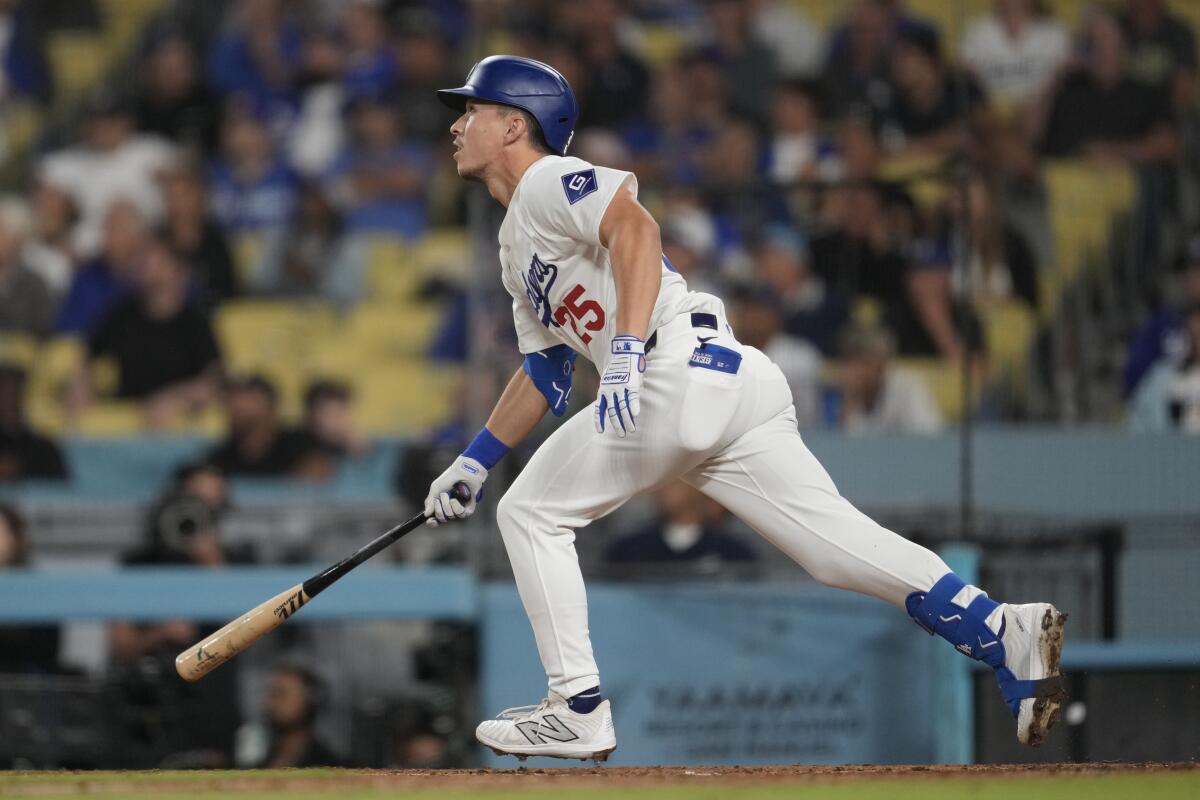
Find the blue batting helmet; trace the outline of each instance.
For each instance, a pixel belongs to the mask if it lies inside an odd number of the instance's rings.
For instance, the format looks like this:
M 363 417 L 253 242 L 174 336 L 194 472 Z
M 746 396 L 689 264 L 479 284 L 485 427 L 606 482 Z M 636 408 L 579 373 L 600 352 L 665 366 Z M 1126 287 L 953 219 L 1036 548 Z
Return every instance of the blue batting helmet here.
M 546 142 L 555 153 L 564 156 L 570 143 L 578 114 L 578 106 L 571 87 L 562 75 L 547 64 L 528 58 L 505 55 L 495 55 L 481 60 L 471 70 L 464 86 L 454 89 L 438 90 L 438 97 L 444 104 L 461 112 L 469 98 L 506 105 L 524 110 L 535 118 Z

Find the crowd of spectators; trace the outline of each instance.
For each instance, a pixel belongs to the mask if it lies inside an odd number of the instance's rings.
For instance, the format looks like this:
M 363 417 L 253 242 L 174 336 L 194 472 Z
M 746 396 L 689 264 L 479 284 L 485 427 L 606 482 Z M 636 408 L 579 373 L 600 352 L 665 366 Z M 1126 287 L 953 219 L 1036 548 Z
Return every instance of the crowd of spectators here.
M 646 202 L 662 222 L 665 252 L 693 286 L 737 298 L 742 331 L 785 363 L 805 426 L 845 426 L 827 360 L 839 361 L 842 334 L 867 301 L 893 354 L 971 363 L 985 376 L 989 349 L 979 318 L 990 306 L 1009 304 L 1037 311 L 1044 253 L 1006 211 L 1037 180 L 1043 159 L 1062 156 L 1130 163 L 1165 186 L 1178 177 L 1184 123 L 1195 115 L 1196 59 L 1193 31 L 1160 0 L 1123 0 L 1091 9 L 1074 30 L 1038 0 L 1000 0 L 956 36 L 908 10 L 902 0 L 854 0 L 825 32 L 806 18 L 802 4 L 763 0 L 435 3 L 418 0 L 250 0 L 231 4 L 219 29 L 205 36 L 169 14 L 153 23 L 137 45 L 132 81 L 99 87 L 85 99 L 76 141 L 39 156 L 26 192 L 0 199 L 0 331 L 81 337 L 87 354 L 67 399 L 75 419 L 96 395 L 95 361 L 116 361 L 119 377 L 107 394 L 142 404 L 146 427 L 158 430 L 247 390 L 222 386 L 223 360 L 210 312 L 238 296 L 319 297 L 346 309 L 367 299 L 365 236 L 417 241 L 436 224 L 463 224 L 461 185 L 447 178 L 448 115 L 431 89 L 458 83 L 477 52 L 496 49 L 533 55 L 558 67 L 576 88 L 582 111 L 573 154 L 637 172 Z M 21 45 L 27 3 L 2 4 L 15 35 L 8 44 L 8 88 L 37 95 L 43 70 Z M 277 445 L 233 446 L 233 431 L 221 456 L 238 468 L 274 462 Z M 941 182 L 936 198 L 917 200 L 898 163 Z M 1192 225 L 1167 190 L 1145 214 Z M 1137 256 L 1167 262 L 1172 255 L 1149 234 Z M 654 51 L 650 30 L 673 33 L 671 53 Z M 971 176 L 964 193 L 943 169 L 959 165 Z M 328 470 L 290 465 L 276 472 L 314 474 Z

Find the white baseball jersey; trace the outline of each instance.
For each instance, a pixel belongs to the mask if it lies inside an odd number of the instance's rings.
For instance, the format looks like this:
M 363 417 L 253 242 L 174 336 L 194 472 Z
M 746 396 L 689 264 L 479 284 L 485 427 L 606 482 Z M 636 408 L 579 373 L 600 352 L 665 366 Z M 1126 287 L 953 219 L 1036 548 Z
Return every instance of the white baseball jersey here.
M 567 697 L 601 684 L 591 645 L 585 588 L 574 546 L 575 530 L 616 509 L 633 496 L 680 477 L 720 503 L 824 582 L 870 594 L 902 607 L 909 593 L 927 590 L 950 570 L 937 555 L 877 525 L 847 502 L 800 438 L 789 385 L 780 369 L 760 351 L 737 342 L 717 297 L 688 291 L 682 278 L 664 263 L 662 286 L 648 327 L 657 334 L 657 345 L 647 357 L 636 430 L 624 438 L 595 432 L 592 409 L 586 407 L 564 423 L 540 447 L 497 505 L 497 520 L 552 692 Z M 603 370 L 609 360 L 617 297 L 608 251 L 599 244 L 599 222 L 616 191 L 636 191 L 636 181 L 630 173 L 594 166 L 578 159 L 547 156 L 532 164 L 518 184 L 499 234 L 504 284 L 512 295 L 520 350 L 527 354 L 565 342 Z M 716 369 L 701 348 L 715 346 L 739 358 L 733 369 Z M 708 312 L 699 321 L 689 311 Z
M 600 224 L 607 207 L 619 190 L 637 193 L 637 179 L 632 173 L 593 165 L 575 157 L 546 156 L 529 167 L 516 187 L 498 235 L 503 285 L 514 298 L 513 311 L 520 352 L 527 354 L 565 343 L 594 363 L 599 371 L 606 367 L 615 330 L 617 292 L 608 251 L 600 244 Z M 718 298 L 688 291 L 684 279 L 663 260 L 661 288 L 650 319 L 648 333 L 685 311 L 719 308 Z

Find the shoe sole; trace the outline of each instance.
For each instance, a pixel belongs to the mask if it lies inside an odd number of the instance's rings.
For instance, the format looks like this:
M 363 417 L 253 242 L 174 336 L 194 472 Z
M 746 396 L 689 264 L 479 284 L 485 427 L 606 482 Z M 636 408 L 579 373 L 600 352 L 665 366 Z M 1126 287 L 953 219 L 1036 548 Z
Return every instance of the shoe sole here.
M 616 749 L 616 746 L 600 751 L 594 752 L 589 755 L 570 755 L 539 752 L 541 753 L 523 753 L 506 751 L 490 745 L 486 745 L 498 756 L 514 756 L 521 762 L 532 756 L 566 759 L 575 759 L 583 761 L 592 761 L 603 764 Z
M 498 756 L 512 755 L 522 762 L 529 757 L 542 757 L 566 759 L 574 759 L 585 761 L 605 762 L 616 749 L 616 744 L 600 750 L 583 750 L 576 752 L 569 751 L 565 752 L 560 750 L 556 752 L 548 747 L 543 750 L 531 750 L 527 751 L 507 750 L 494 742 L 486 740 L 477 734 L 476 738 L 479 743 L 489 748 Z
M 1038 652 L 1046 670 L 1044 678 L 1059 676 L 1061 655 L 1064 638 L 1064 629 L 1068 616 L 1050 605 L 1041 616 Z M 1047 696 L 1036 698 L 1033 703 L 1028 724 L 1023 727 L 1025 737 L 1018 735 L 1019 740 L 1028 746 L 1037 747 L 1044 741 L 1047 733 L 1061 718 L 1061 709 L 1067 698 L 1064 689 Z

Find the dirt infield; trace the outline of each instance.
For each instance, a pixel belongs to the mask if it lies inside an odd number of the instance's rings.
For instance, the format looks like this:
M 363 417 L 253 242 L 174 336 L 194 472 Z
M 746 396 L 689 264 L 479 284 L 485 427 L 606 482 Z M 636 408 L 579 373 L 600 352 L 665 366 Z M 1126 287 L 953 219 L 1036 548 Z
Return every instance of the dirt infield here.
M 1180 777 L 1190 786 L 1200 786 L 1200 763 L 1107 764 L 1076 764 L 977 766 L 832 766 L 617 768 L 554 768 L 430 770 L 294 770 L 198 772 L 76 772 L 0 773 L 0 797 L 72 797 L 259 796 L 266 795 L 350 797 L 413 793 L 431 797 L 442 793 L 506 793 L 561 789 L 645 790 L 685 796 L 702 789 L 706 793 L 723 788 L 731 795 L 752 787 L 784 789 L 790 787 L 803 795 L 807 787 L 834 786 L 849 783 L 909 784 L 916 781 L 988 783 L 1030 779 L 1083 780 L 1093 784 L 1097 778 L 1130 778 L 1160 776 Z

